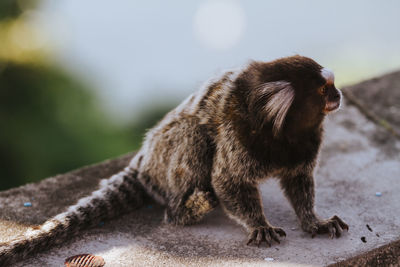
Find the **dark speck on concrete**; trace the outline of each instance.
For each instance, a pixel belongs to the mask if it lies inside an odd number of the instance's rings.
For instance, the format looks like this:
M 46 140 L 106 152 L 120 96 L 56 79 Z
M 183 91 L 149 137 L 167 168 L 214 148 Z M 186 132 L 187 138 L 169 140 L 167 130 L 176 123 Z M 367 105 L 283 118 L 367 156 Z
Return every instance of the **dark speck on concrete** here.
M 368 242 L 366 241 L 366 237 L 362 236 L 364 237 L 361 237 L 361 241 L 364 243 Z

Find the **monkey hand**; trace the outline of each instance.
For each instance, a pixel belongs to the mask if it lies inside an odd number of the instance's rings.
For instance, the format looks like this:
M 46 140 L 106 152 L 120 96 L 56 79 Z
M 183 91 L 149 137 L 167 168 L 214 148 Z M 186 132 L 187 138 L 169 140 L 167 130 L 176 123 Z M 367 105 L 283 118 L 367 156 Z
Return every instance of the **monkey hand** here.
M 282 228 L 275 227 L 268 225 L 269 226 L 265 226 L 257 227 L 252 229 L 247 244 L 248 245 L 254 242 L 258 247 L 263 241 L 265 241 L 267 246 L 271 247 L 272 240 L 273 240 L 278 243 L 280 243 L 280 239 L 279 239 L 278 235 L 281 237 L 286 237 L 286 233 L 285 232 Z
M 340 237 L 344 229 L 348 231 L 349 227 L 344 221 L 337 216 L 336 215 L 326 220 L 319 220 L 308 225 L 308 226 L 304 227 L 305 231 L 310 232 L 313 239 L 317 234 L 324 234 L 328 233 L 330 238 L 333 239 L 336 235 L 336 237 Z

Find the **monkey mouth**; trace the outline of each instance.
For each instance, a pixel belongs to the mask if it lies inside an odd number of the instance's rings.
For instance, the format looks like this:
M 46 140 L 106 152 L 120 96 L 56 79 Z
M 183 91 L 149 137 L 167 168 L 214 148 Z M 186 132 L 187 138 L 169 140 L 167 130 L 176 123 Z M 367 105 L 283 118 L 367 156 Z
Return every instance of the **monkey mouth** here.
M 340 101 L 335 101 L 333 102 L 327 102 L 324 108 L 323 113 L 326 114 L 330 113 L 339 109 L 340 105 Z

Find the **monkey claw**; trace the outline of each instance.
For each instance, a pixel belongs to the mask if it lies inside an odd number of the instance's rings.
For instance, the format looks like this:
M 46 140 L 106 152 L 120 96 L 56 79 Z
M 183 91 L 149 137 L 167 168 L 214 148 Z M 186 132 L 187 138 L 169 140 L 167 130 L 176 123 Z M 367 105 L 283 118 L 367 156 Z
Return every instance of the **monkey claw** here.
M 286 237 L 286 235 L 285 231 L 281 228 L 269 226 L 265 226 L 267 227 L 260 227 L 253 230 L 247 243 L 247 245 L 248 245 L 254 242 L 258 247 L 262 242 L 266 243 L 267 247 L 271 247 L 272 241 L 273 240 L 279 244 L 280 244 L 280 240 L 278 236 L 282 237 Z
M 336 215 L 331 218 L 327 220 L 325 220 L 319 221 L 314 224 L 310 226 L 310 230 L 312 238 L 313 238 L 318 234 L 324 234 L 328 233 L 330 238 L 333 239 L 336 235 L 336 237 L 340 237 L 344 229 L 345 230 L 349 231 L 349 226 L 341 219 L 337 216 Z

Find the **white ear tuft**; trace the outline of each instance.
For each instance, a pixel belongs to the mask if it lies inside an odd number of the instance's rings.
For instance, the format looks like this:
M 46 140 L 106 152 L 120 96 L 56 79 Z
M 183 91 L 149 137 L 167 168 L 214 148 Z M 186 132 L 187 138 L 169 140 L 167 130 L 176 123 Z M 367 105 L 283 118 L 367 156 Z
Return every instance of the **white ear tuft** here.
M 294 90 L 289 82 L 283 81 L 277 81 L 275 82 L 271 82 L 265 83 L 262 87 L 264 92 L 269 92 L 270 96 L 265 106 L 265 110 L 267 115 L 267 119 L 273 121 L 273 132 L 275 136 L 279 133 L 283 125 L 285 118 L 290 107 L 294 99 L 295 95 Z

